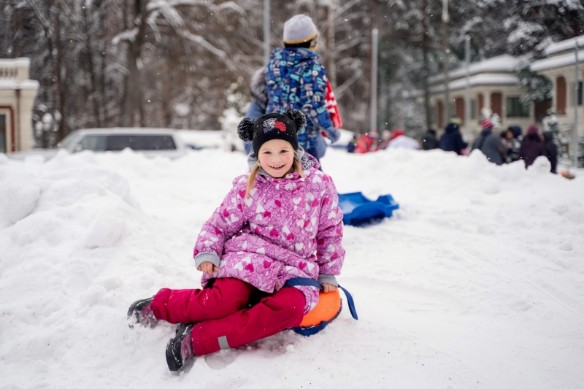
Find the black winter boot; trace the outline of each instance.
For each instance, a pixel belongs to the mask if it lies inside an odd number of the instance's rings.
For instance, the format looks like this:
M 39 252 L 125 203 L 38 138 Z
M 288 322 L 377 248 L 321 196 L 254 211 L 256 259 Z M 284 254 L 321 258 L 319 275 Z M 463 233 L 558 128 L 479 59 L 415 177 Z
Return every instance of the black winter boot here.
M 149 298 L 143 299 L 135 301 L 129 308 L 127 315 L 128 318 L 134 317 L 135 322 L 147 327 L 154 327 L 158 321 L 155 317 L 151 307 L 153 297 Z M 129 327 L 133 327 L 132 323 Z
M 191 336 L 193 324 L 178 324 L 176 332 L 176 336 L 169 341 L 166 348 L 166 359 L 170 371 L 177 371 L 181 369 L 189 359 L 194 357 L 192 349 L 192 341 Z

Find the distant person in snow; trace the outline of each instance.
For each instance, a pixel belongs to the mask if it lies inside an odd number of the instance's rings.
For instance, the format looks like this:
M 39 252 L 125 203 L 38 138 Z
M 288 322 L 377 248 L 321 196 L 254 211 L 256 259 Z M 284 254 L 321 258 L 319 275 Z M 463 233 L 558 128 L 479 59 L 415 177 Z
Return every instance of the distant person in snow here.
M 504 163 L 504 157 L 507 151 L 507 149 L 502 138 L 493 133 L 494 123 L 488 119 L 484 119 L 481 123 L 482 130 L 472 146 L 472 150 L 480 150 L 486 157 L 488 161 L 500 165 Z
M 544 153 L 550 162 L 551 166 L 550 172 L 557 175 L 558 153 L 558 147 L 554 139 L 553 133 L 549 131 L 543 132 L 544 146 Z
M 502 132 L 502 136 L 507 147 L 507 150 L 505 158 L 505 163 L 510 163 L 520 160 L 519 154 L 520 144 L 521 146 L 522 132 L 521 127 L 517 126 L 509 126 L 506 131 Z
M 538 127 L 535 124 L 528 127 L 526 134 L 522 140 L 519 154 L 521 159 L 523 160 L 526 168 L 533 164 L 537 157 L 545 155 L 544 143 Z
M 440 138 L 439 143 L 439 148 L 445 151 L 452 151 L 459 155 L 465 154 L 465 150 L 468 145 L 463 139 L 460 130 L 460 122 L 457 118 L 453 118 L 446 126 L 444 132 Z
M 436 130 L 432 128 L 429 128 L 426 132 L 422 138 L 422 149 L 425 150 L 430 150 L 438 148 L 439 143 Z
M 379 133 L 376 131 L 369 131 L 371 132 L 366 132 L 359 135 L 356 140 L 356 144 L 354 152 L 358 154 L 366 153 L 376 151 L 378 150 Z
M 356 147 L 358 136 L 357 134 L 353 134 L 352 138 L 347 145 L 347 152 L 350 153 L 354 153 L 356 149 Z
M 328 81 L 326 69 L 319 61 L 315 51 L 317 47 L 318 30 L 310 17 L 299 13 L 285 22 L 283 32 L 284 48 L 275 48 L 272 52 L 267 67 L 266 80 L 268 100 L 267 107 L 267 112 L 282 112 L 289 108 L 302 110 L 307 117 L 307 125 L 298 135 L 298 140 L 301 147 L 318 160 L 323 156 L 326 149 L 323 136 L 327 138 L 333 143 L 339 139 L 340 133 L 334 124 L 326 103 L 328 93 L 332 95 L 332 89 Z
M 420 147 L 418 141 L 413 138 L 406 136 L 404 131 L 400 129 L 392 130 L 387 148 L 392 149 L 400 148 L 405 149 L 418 150 Z
M 181 323 L 166 348 L 166 359 L 170 371 L 180 370 L 188 360 L 216 352 L 222 349 L 239 347 L 299 325 L 305 315 L 316 306 L 319 296 L 319 287 L 302 285 L 290 286 L 289 280 L 305 279 L 321 285 L 326 293 L 337 289 L 336 276 L 340 274 L 344 259 L 345 251 L 342 245 L 343 229 L 343 214 L 339 207 L 337 190 L 331 177 L 318 169 L 318 161 L 299 146 L 297 135 L 307 120 L 300 110 L 288 110 L 285 114 L 273 113 L 263 115 L 254 121 L 244 117 L 237 128 L 240 139 L 252 142 L 253 151 L 249 158 L 250 172 L 235 179 L 231 189 L 209 220 L 205 222 L 195 244 L 194 257 L 197 269 L 203 272 L 202 281 L 203 289 L 161 289 L 152 297 L 134 302 L 129 308 L 128 315 L 139 323 L 152 326 L 161 320 L 176 324 Z

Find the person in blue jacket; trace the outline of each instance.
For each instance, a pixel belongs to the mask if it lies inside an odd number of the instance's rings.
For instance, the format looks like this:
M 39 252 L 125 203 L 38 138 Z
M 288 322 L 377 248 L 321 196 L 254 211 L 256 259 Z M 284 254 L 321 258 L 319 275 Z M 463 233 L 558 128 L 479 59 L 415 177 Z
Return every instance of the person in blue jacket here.
M 452 119 L 445 128 L 445 131 L 440 138 L 439 143 L 439 148 L 445 151 L 453 151 L 459 155 L 463 155 L 465 150 L 468 145 L 463 139 L 460 130 L 459 121 L 456 119 Z
M 275 48 L 272 52 L 267 66 L 266 81 L 268 100 L 266 112 L 283 112 L 289 108 L 301 110 L 307 117 L 306 127 L 298 133 L 299 145 L 318 160 L 323 156 L 326 149 L 323 145 L 325 136 L 333 143 L 338 140 L 340 133 L 334 126 L 326 106 L 325 101 L 327 90 L 327 71 L 319 61 L 316 52 L 318 31 L 310 16 L 299 14 L 294 16 L 285 22 L 283 34 L 284 48 Z

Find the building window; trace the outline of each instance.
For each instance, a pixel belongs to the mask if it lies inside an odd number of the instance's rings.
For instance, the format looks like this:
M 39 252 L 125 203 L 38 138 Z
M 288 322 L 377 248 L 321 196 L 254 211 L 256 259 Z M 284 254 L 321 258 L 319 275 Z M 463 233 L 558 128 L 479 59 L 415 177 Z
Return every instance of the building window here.
M 457 115 L 456 104 L 456 100 L 451 98 L 448 107 L 448 114 L 451 116 L 445 118 L 447 123 L 449 122 L 452 117 Z
M 529 105 L 521 102 L 519 97 L 506 97 L 506 111 L 507 117 L 528 118 L 529 116 Z
M 472 99 L 471 101 L 470 108 L 470 118 L 473 120 L 477 119 L 477 103 L 476 99 Z
M 500 92 L 492 92 L 490 98 L 490 107 L 493 113 L 497 114 L 500 117 L 502 117 L 503 105 L 503 94 Z
M 438 100 L 436 104 L 437 118 L 438 125 L 441 129 L 445 124 L 444 123 L 444 108 L 443 104 L 441 100 Z
M 437 107 L 432 104 L 431 103 L 430 113 L 429 111 L 430 118 L 430 122 L 435 124 L 436 125 L 438 124 L 437 120 L 438 116 L 437 111 Z
M 463 98 L 458 97 L 454 99 L 454 111 L 452 111 L 456 117 L 461 118 L 464 123 L 468 120 L 465 116 L 465 107 L 464 105 L 465 103 Z

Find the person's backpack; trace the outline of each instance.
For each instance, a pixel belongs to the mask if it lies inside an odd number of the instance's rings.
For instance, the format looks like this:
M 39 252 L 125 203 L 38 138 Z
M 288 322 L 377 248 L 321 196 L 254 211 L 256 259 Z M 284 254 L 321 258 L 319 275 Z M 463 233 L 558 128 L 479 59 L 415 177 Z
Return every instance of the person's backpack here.
M 339 289 L 343 291 L 346 297 L 348 306 L 353 319 L 358 320 L 358 316 L 355 308 L 354 301 L 351 295 L 346 289 L 339 285 L 338 289 L 332 292 L 325 293 L 318 281 L 310 278 L 303 278 L 299 277 L 288 280 L 284 286 L 313 286 L 320 289 L 319 300 L 315 308 L 306 314 L 298 327 L 291 328 L 293 331 L 301 335 L 310 336 L 317 333 L 323 329 L 331 322 L 338 317 L 342 309 L 342 300 L 340 294 Z

